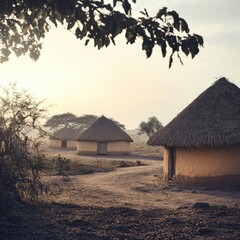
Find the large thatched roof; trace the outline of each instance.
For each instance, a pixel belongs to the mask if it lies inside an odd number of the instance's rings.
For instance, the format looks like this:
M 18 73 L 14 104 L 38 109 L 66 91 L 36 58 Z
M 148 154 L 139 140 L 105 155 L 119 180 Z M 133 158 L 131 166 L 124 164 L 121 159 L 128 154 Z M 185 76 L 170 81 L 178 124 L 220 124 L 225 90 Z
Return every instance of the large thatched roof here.
M 82 141 L 126 141 L 131 142 L 133 141 L 131 137 L 112 121 L 107 118 L 103 116 L 98 119 L 87 129 L 84 132 L 77 136 L 77 140 Z
M 75 140 L 75 139 L 79 133 L 78 131 L 72 128 L 65 127 L 55 132 L 53 136 L 51 137 L 52 139 L 67 140 Z
M 226 78 L 222 78 L 217 81 L 200 95 L 187 107 L 170 122 L 164 127 L 150 138 L 147 144 L 151 145 L 176 146 L 181 147 L 196 147 L 217 146 L 230 145 L 240 143 L 240 90 L 237 86 L 229 82 Z

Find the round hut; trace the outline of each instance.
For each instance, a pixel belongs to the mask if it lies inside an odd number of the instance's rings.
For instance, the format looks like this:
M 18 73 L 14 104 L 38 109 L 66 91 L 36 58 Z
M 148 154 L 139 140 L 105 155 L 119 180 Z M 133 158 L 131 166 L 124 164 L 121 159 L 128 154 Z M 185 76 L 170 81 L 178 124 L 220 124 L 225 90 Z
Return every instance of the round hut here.
M 78 131 L 72 128 L 66 127 L 63 128 L 55 132 L 52 137 L 49 138 L 49 148 L 58 148 L 69 149 L 73 149 L 71 150 L 77 149 L 77 143 L 75 139 L 79 133 Z
M 157 146 L 161 145 L 164 146 L 164 178 L 167 180 L 173 179 L 178 182 L 183 183 L 198 184 L 206 186 L 214 186 L 212 187 L 223 186 L 230 187 L 235 186 L 240 187 L 240 90 L 237 86 L 230 82 L 225 78 L 221 78 L 200 95 L 171 121 L 164 127 L 150 138 L 148 142 L 149 145 Z
M 121 154 L 130 154 L 130 142 L 133 142 L 132 138 L 111 120 L 103 116 L 95 121 L 92 125 L 77 137 L 77 154 L 84 155 L 92 155 Z

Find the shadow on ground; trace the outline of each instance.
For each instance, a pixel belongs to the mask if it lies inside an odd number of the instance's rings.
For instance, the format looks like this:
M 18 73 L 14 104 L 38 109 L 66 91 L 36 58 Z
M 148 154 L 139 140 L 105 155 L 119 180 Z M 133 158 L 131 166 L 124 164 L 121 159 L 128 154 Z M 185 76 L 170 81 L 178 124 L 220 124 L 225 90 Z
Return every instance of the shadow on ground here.
M 240 207 L 230 208 L 223 206 L 210 206 L 207 204 L 199 204 L 192 206 L 178 208 L 174 210 L 166 209 L 140 210 L 122 207 L 118 208 L 113 207 L 107 208 L 79 206 L 71 204 L 65 204 L 53 203 L 51 204 L 43 204 L 36 206 L 31 206 L 27 205 L 19 207 L 16 211 L 4 217 L 0 217 L 0 240 L 43 240 L 47 239 L 56 240 L 64 239 L 71 240 L 79 239 L 90 240 L 131 239 L 133 240 L 160 239 L 240 239 Z

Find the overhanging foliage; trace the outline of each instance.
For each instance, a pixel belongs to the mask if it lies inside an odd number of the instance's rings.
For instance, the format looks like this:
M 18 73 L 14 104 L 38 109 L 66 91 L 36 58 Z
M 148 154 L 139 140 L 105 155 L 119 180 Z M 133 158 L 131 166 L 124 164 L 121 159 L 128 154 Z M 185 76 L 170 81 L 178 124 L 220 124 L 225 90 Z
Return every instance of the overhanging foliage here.
M 9 60 L 9 56 L 14 53 L 18 56 L 28 54 L 32 60 L 38 60 L 42 46 L 42 41 L 50 28 L 50 21 L 57 27 L 60 24 L 64 25 L 69 30 L 73 31 L 78 39 L 85 40 L 85 46 L 92 40 L 95 46 L 99 49 L 103 47 L 108 47 L 111 42 L 115 45 L 115 37 L 124 32 L 127 43 L 134 44 L 138 38 L 142 41 L 142 50 L 146 51 L 145 52 L 148 59 L 151 55 L 155 46 L 160 46 L 164 58 L 167 54 L 167 49 L 170 49 L 169 67 L 171 67 L 173 60 L 173 55 L 177 54 L 181 62 L 180 51 L 187 56 L 189 55 L 193 58 L 198 54 L 200 46 L 203 46 L 203 38 L 199 35 L 195 34 L 191 34 L 187 23 L 184 19 L 180 17 L 176 11 L 170 11 L 165 7 L 159 10 L 155 17 L 149 16 L 147 10 L 142 11 L 142 17 L 136 19 L 131 15 L 132 7 L 129 0 L 113 0 L 112 4 L 107 4 L 102 0 L 4 0 L 0 0 L 0 41 L 1 45 L 0 62 L 5 62 Z M 134 4 L 136 0 L 131 0 Z M 118 10 L 120 5 L 122 10 Z

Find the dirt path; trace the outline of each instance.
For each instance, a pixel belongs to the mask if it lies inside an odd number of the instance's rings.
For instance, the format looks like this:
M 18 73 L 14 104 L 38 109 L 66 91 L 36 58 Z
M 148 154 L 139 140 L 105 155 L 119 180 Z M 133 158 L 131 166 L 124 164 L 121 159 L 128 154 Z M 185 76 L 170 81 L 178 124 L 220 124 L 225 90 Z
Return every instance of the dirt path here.
M 214 205 L 240 206 L 240 192 L 213 191 L 209 191 L 198 189 L 188 189 L 177 186 L 170 186 L 165 184 L 160 181 L 160 177 L 162 173 L 162 161 L 153 160 L 137 159 L 148 165 L 143 166 L 118 168 L 112 172 L 81 175 L 70 177 L 70 181 L 66 182 L 62 181 L 60 177 L 56 176 L 50 177 L 49 181 L 53 183 L 57 183 L 66 190 L 57 197 L 57 202 L 78 204 L 82 206 L 121 207 L 126 206 L 138 209 L 170 208 L 174 208 L 191 205 L 196 202 L 207 202 Z
M 110 206 L 124 206 L 144 207 L 151 207 L 152 203 L 157 201 L 156 189 L 156 185 L 157 177 L 155 177 L 161 170 L 161 163 L 158 161 L 154 162 L 149 162 L 147 166 L 134 167 L 124 168 L 119 168 L 112 172 L 106 173 L 101 173 L 79 177 L 77 177 L 73 180 L 74 182 L 74 186 L 69 197 L 69 199 L 73 198 L 74 199 L 78 198 L 79 194 L 79 190 L 78 185 L 80 184 L 82 188 L 80 192 L 81 197 L 79 198 L 81 204 L 88 204 L 107 207 Z

